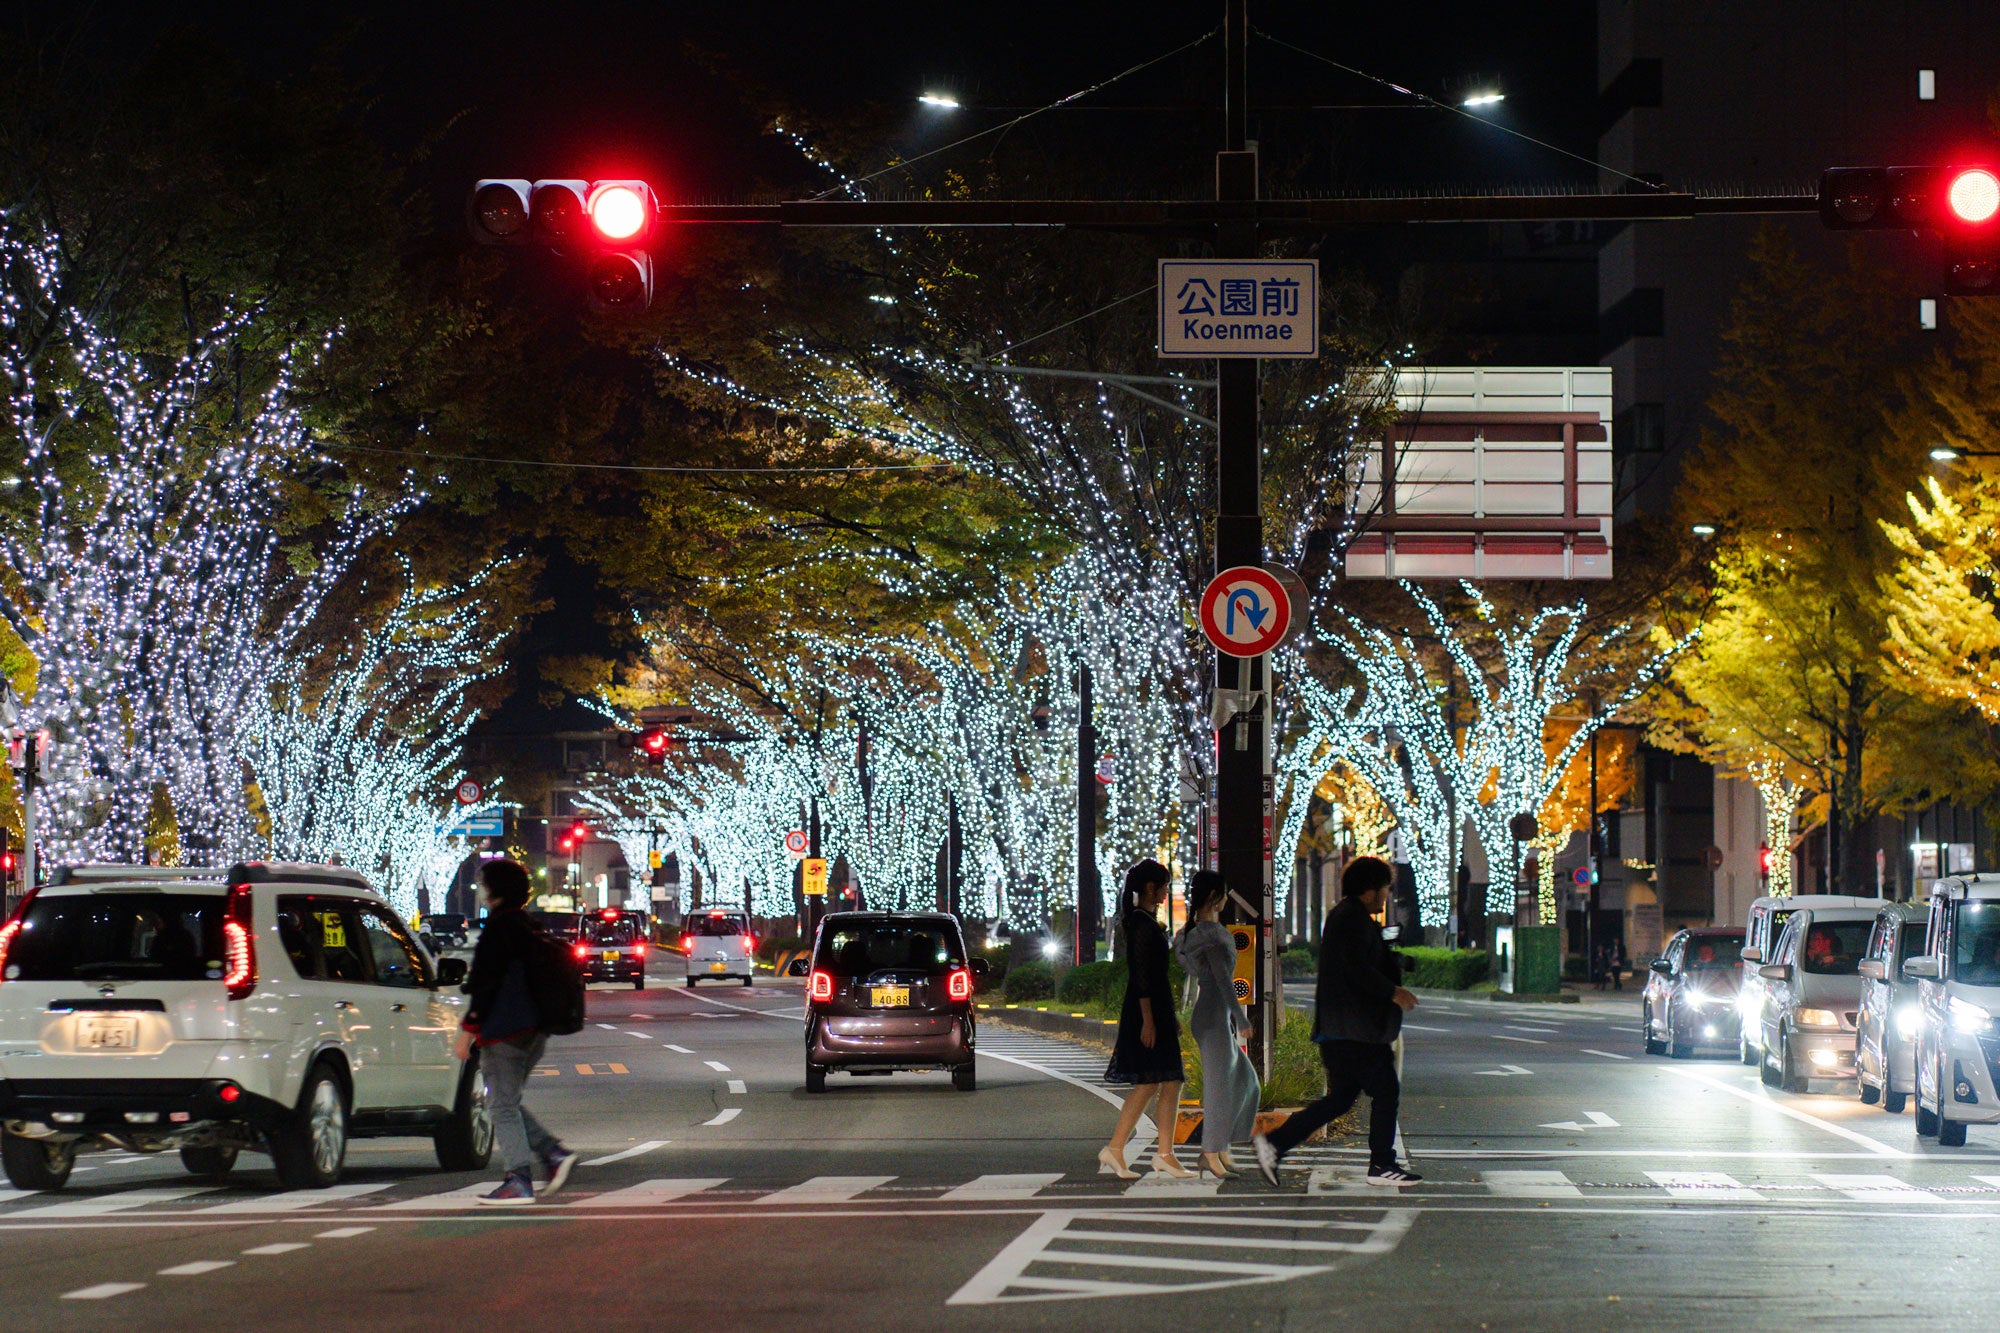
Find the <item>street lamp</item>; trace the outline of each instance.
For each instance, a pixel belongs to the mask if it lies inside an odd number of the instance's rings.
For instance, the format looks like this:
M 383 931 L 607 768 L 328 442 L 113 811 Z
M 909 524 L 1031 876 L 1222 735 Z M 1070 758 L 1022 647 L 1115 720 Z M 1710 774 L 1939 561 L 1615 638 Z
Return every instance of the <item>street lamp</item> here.
M 1989 458 L 2000 457 L 2000 450 L 1974 450 L 1962 449 L 1949 445 L 1939 445 L 1929 449 L 1929 457 L 1936 462 L 1951 462 L 1969 458 Z
M 943 110 L 958 110 L 961 106 L 959 100 L 949 94 L 928 92 L 918 96 L 919 103 L 925 106 Z
M 1505 94 L 1497 91 L 1482 91 L 1470 94 L 1463 98 L 1460 105 L 1465 108 L 1476 109 L 1494 106 L 1505 100 Z
M 1714 524 L 1706 522 L 1697 522 L 1691 526 L 1691 532 L 1698 537 L 1706 538 L 1714 536 L 1718 530 Z

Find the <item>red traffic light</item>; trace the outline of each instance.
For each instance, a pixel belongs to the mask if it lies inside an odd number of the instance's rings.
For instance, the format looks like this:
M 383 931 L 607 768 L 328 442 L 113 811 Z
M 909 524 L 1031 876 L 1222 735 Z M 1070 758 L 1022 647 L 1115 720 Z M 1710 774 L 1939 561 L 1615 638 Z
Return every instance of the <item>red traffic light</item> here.
M 17 865 L 17 857 L 13 851 L 0 852 L 0 873 L 10 876 L 15 872 Z
M 1772 869 L 1774 862 L 1774 853 L 1771 847 L 1767 845 L 1759 847 L 1759 873 L 1768 877 Z
M 671 739 L 663 728 L 651 728 L 642 734 L 640 742 L 642 749 L 650 756 L 657 757 L 664 756 L 671 748 Z
M 2000 178 L 1986 168 L 1965 168 L 1953 175 L 1945 192 L 1951 212 L 1963 223 L 1978 224 L 1990 221 L 2000 210 Z
M 657 212 L 653 195 L 646 182 L 633 180 L 594 181 L 589 187 L 586 206 L 593 228 L 602 240 L 623 244 L 642 244 Z

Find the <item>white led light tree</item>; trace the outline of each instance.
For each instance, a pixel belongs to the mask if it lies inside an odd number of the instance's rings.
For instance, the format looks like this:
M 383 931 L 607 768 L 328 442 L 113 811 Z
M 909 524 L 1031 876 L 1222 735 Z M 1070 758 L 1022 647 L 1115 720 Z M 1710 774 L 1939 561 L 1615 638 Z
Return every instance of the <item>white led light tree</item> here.
M 385 616 L 318 671 L 308 661 L 290 659 L 243 729 L 242 748 L 269 812 L 271 856 L 291 861 L 339 861 L 369 873 L 407 915 L 416 908 L 416 889 L 466 854 L 439 831 L 458 813 L 451 793 L 463 775 L 460 763 L 466 732 L 478 713 L 471 692 L 500 669 L 494 636 L 482 612 L 483 598 L 502 567 L 491 565 L 454 587 L 419 589 L 405 567 L 398 598 Z
M 289 400 L 297 355 L 285 356 L 267 390 L 240 408 L 226 370 L 228 348 L 251 326 L 246 315 L 230 316 L 173 357 L 131 353 L 64 302 L 60 247 L 0 222 L 0 361 L 20 475 L 19 502 L 0 531 L 0 562 L 7 584 L 0 611 L 37 661 L 35 689 L 22 711 L 25 726 L 46 728 L 53 739 L 49 779 L 38 795 L 44 849 L 55 861 L 140 859 L 155 795 L 164 788 L 174 807 L 184 858 L 220 862 L 259 850 L 245 788 L 241 728 L 365 543 L 417 497 L 410 494 L 373 504 L 356 491 L 313 497 L 326 520 L 308 532 L 291 526 L 313 473 L 331 469 Z

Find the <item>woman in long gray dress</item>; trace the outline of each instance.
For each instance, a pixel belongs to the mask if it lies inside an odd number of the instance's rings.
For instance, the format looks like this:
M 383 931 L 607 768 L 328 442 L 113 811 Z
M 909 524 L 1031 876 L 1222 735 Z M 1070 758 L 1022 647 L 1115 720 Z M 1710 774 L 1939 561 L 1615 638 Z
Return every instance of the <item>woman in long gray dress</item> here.
M 1230 931 L 1218 922 L 1227 897 L 1223 879 L 1218 872 L 1200 871 L 1191 878 L 1188 889 L 1189 924 L 1176 944 L 1177 954 L 1195 993 L 1189 1028 L 1200 1050 L 1202 1081 L 1202 1168 L 1222 1179 L 1237 1174 L 1230 1169 L 1227 1154 L 1230 1143 L 1252 1138 L 1261 1091 L 1257 1073 L 1238 1041 L 1248 1030 L 1248 1020 L 1234 990 L 1235 945 Z

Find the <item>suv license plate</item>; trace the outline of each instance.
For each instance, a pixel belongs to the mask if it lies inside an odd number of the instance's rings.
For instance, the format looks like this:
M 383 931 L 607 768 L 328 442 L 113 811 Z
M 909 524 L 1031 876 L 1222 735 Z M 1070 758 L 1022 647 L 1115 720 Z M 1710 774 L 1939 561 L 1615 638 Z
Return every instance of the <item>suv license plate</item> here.
M 870 988 L 871 1005 L 875 1007 L 909 1007 L 909 988 L 905 986 L 876 986 Z
M 133 1049 L 137 1046 L 138 1019 L 131 1017 L 109 1017 L 85 1016 L 79 1019 L 78 1032 L 78 1045 L 85 1049 Z
M 602 961 L 609 963 L 614 963 L 619 961 L 621 954 L 616 950 L 604 950 L 602 956 Z
M 726 961 L 715 961 L 710 964 L 711 972 L 721 973 L 727 971 L 728 965 Z

